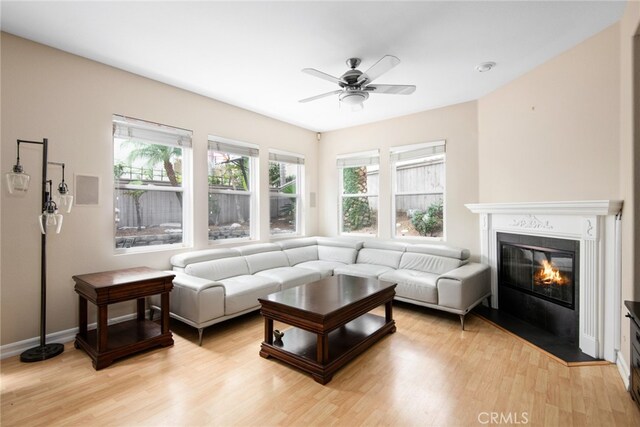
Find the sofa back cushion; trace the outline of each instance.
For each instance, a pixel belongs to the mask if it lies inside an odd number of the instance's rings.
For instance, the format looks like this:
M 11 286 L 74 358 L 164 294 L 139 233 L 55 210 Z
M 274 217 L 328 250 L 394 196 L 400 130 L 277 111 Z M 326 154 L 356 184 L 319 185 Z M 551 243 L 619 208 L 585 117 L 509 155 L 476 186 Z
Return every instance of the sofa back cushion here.
M 414 245 L 408 245 L 406 249 L 407 252 L 420 253 L 439 256 L 450 258 L 454 258 L 466 262 L 470 256 L 470 251 L 466 249 L 443 245 L 416 244 Z
M 238 256 L 237 250 L 233 249 L 211 249 L 207 250 L 202 250 L 186 252 L 172 256 L 170 261 L 173 267 L 183 268 L 190 264 L 195 263 Z
M 459 267 L 466 262 L 459 259 L 434 255 L 420 253 L 406 252 L 402 256 L 399 268 L 402 269 L 407 269 L 436 274 L 442 274 Z
M 244 256 L 260 253 L 267 252 L 277 251 L 281 251 L 281 247 L 279 245 L 272 243 L 260 243 L 256 244 L 252 244 L 244 246 L 237 247 L 235 250 L 240 254 Z
M 357 256 L 358 250 L 344 247 L 320 246 L 317 247 L 318 253 L 318 259 L 323 261 L 340 262 L 346 264 L 354 264 Z
M 275 243 L 283 250 L 301 247 L 310 246 L 315 246 L 317 243 L 317 239 L 314 237 L 309 237 L 307 238 L 297 238 L 285 240 Z
M 403 252 L 394 250 L 378 249 L 367 248 L 365 247 L 358 252 L 357 261 L 358 264 L 373 264 L 386 266 L 397 269 L 400 263 Z
M 185 267 L 185 273 L 191 275 L 205 279 L 216 281 L 236 276 L 249 274 L 249 269 L 245 257 L 237 256 L 232 258 L 227 258 L 190 264 Z
M 346 264 L 352 264 L 356 262 L 358 251 L 362 246 L 362 241 L 346 238 L 335 238 L 317 237 L 318 253 L 318 259 L 323 261 L 338 262 Z
M 289 265 L 293 266 L 300 263 L 309 261 L 313 261 L 318 260 L 318 248 L 315 244 L 311 246 L 296 247 L 289 249 L 285 249 L 283 252 L 285 253 L 288 259 Z
M 250 274 L 253 274 L 267 269 L 290 266 L 286 255 L 282 250 L 258 253 L 250 255 L 244 257 L 248 265 Z

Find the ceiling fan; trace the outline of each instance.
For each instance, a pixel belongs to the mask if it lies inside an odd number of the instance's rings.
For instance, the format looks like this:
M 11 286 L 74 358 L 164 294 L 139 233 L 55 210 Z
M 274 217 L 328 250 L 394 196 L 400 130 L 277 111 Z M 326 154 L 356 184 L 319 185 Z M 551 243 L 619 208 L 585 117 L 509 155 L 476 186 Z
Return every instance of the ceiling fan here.
M 301 72 L 338 84 L 340 89 L 300 100 L 301 104 L 333 95 L 339 94 L 339 98 L 340 102 L 350 105 L 354 109 L 361 109 L 365 100 L 369 98 L 369 93 L 409 95 L 414 92 L 417 86 L 412 85 L 402 85 L 370 84 L 376 79 L 400 63 L 400 61 L 397 57 L 390 55 L 385 55 L 364 73 L 357 69 L 361 61 L 359 58 L 349 58 L 346 62 L 350 69 L 343 74 L 338 78 L 312 68 L 304 68 Z

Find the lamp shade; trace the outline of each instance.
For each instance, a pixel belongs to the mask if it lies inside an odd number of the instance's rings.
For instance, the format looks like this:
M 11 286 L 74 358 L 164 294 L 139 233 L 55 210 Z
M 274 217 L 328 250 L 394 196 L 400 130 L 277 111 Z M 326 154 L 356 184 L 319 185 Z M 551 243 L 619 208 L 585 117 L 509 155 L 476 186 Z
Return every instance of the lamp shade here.
M 42 213 L 39 217 L 39 223 L 40 229 L 42 234 L 46 234 L 48 228 L 55 228 L 56 233 L 60 234 L 63 221 L 63 217 L 56 209 L 55 213 L 47 212 Z
M 72 209 L 73 203 L 73 195 L 69 192 L 67 192 L 67 193 L 54 196 L 54 200 L 59 207 L 66 213 L 70 213 Z
M 25 194 L 28 190 L 30 179 L 30 175 L 23 172 L 21 167 L 17 168 L 14 166 L 13 170 L 5 174 L 6 181 L 8 190 L 10 194 Z

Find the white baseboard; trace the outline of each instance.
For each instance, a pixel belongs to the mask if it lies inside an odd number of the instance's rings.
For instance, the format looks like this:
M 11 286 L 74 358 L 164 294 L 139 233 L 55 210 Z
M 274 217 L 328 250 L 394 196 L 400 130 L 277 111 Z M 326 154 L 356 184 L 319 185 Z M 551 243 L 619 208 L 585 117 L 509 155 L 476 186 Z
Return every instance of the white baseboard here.
M 630 389 L 630 371 L 627 363 L 624 359 L 621 352 L 617 351 L 616 365 L 621 376 L 626 390 L 629 391 Z
M 40 336 L 0 346 L 0 360 L 17 355 L 30 348 L 38 346 L 40 342 Z M 55 342 L 64 344 L 74 340 L 79 328 L 73 328 L 48 334 L 45 339 L 47 343 Z M 113 324 L 118 323 L 136 318 L 136 313 L 125 315 L 108 320 L 108 324 Z M 89 329 L 95 328 L 97 324 L 93 323 L 88 325 Z M 146 314 L 148 317 L 148 310 Z

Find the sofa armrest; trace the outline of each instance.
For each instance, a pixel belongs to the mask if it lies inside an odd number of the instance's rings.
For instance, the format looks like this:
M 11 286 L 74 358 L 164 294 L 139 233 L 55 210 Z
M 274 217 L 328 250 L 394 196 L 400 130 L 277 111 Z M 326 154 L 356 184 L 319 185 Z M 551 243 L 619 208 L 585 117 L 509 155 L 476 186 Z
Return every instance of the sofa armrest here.
M 436 284 L 438 291 L 438 305 L 455 309 L 465 313 L 483 299 L 491 294 L 490 266 L 477 263 L 469 263 L 441 275 L 436 280 Z
M 189 275 L 178 271 L 171 271 L 172 274 L 176 274 L 173 280 L 174 287 L 175 286 L 186 288 L 194 292 L 201 292 L 206 289 L 214 287 L 220 287 L 224 290 L 224 286 L 220 283 L 206 279 L 201 278 L 196 276 Z
M 212 320 L 224 315 L 225 303 L 225 288 L 221 283 L 201 278 L 177 271 L 171 271 L 175 276 L 173 282 L 174 286 L 170 296 L 170 314 L 182 321 L 194 327 L 200 328 L 204 325 L 210 324 Z M 151 306 L 160 307 L 160 295 L 155 295 L 150 297 Z

